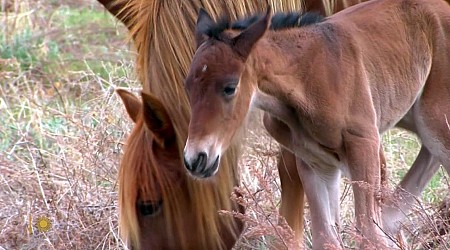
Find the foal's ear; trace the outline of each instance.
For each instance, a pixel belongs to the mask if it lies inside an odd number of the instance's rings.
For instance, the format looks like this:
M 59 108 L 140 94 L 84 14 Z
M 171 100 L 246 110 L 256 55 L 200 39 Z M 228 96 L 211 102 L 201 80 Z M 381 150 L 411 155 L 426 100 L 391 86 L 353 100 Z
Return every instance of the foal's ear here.
M 247 58 L 251 51 L 251 50 L 256 43 L 265 33 L 269 26 L 271 19 L 271 8 L 268 4 L 268 8 L 265 16 L 253 24 L 232 40 L 232 46 L 234 50 L 242 57 Z
M 143 115 L 144 121 L 146 125 L 154 134 L 156 140 L 163 148 L 166 142 L 172 141 L 175 137 L 175 133 L 173 125 L 171 120 L 166 110 L 161 102 L 156 97 L 152 95 L 147 93 L 141 92 L 143 103 Z
M 141 102 L 139 100 L 135 95 L 128 91 L 123 89 L 116 89 L 116 92 L 122 100 L 125 106 L 127 112 L 131 119 L 136 123 L 138 115 L 142 106 Z
M 210 26 L 211 26 L 215 23 L 214 22 L 210 15 L 208 14 L 204 8 L 200 8 L 198 16 L 196 25 L 195 34 L 196 43 L 197 49 L 206 39 L 207 41 L 208 37 L 206 33 Z

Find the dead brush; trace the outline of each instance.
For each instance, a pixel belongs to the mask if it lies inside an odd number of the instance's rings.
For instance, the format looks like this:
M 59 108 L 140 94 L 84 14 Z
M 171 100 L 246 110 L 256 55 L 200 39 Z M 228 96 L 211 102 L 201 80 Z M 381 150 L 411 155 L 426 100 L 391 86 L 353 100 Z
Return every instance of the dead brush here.
M 63 99 L 39 93 L 40 84 L 20 79 L 15 87 L 2 87 L 2 99 L 7 107 L 2 110 L 10 117 L 2 117 L 2 134 L 8 135 L 2 141 L 4 149 L 0 156 L 0 167 L 1 179 L 0 199 L 3 205 L 0 219 L 4 225 L 0 234 L 0 244 L 7 249 L 25 248 L 32 249 L 43 247 L 51 249 L 88 248 L 97 247 L 110 249 L 123 247 L 123 242 L 118 238 L 117 221 L 117 194 L 116 179 L 122 145 L 130 124 L 121 119 L 122 112 L 112 91 L 96 90 L 97 98 L 87 98 L 82 101 L 88 106 L 79 107 L 65 97 L 71 97 L 70 83 L 59 91 Z M 47 218 L 51 223 L 49 230 L 38 227 L 39 218 Z M 81 86 L 92 83 L 93 78 L 83 82 L 77 82 Z
M 124 75 L 116 74 L 117 70 L 126 70 L 130 76 L 134 70 L 132 61 L 123 61 L 124 56 L 113 58 L 115 62 L 102 61 L 102 55 L 98 57 L 108 74 L 105 79 L 89 67 L 75 71 L 63 49 L 68 48 L 63 42 L 57 44 L 61 50 L 53 60 L 44 53 L 54 37 L 65 37 L 65 30 L 55 28 L 49 19 L 47 23 L 37 22 L 48 18 L 47 14 L 57 12 L 61 6 L 53 6 L 37 1 L 12 1 L 12 13 L 0 12 L 0 21 L 5 36 L 1 37 L 0 86 L 0 205 L 0 249 L 117 249 L 126 248 L 118 236 L 117 221 L 117 196 L 116 177 L 124 138 L 131 125 L 122 117 L 126 117 L 113 91 L 116 86 L 131 87 L 139 85 Z M 20 39 L 24 30 L 28 30 L 29 38 Z M 117 37 L 125 49 L 124 37 Z M 78 54 L 79 60 L 86 63 L 82 54 Z M 46 32 L 46 28 L 56 31 L 51 33 Z
M 241 241 L 237 244 L 236 249 L 259 249 L 263 248 L 278 249 L 292 249 L 299 245 L 295 242 L 292 230 L 278 212 L 280 196 L 280 185 L 276 165 L 276 158 L 279 148 L 278 144 L 269 137 L 266 131 L 257 123 L 261 118 L 259 112 L 252 117 L 251 125 L 253 129 L 247 133 L 247 142 L 240 161 L 241 181 L 241 187 L 237 188 L 238 193 L 242 195 L 241 197 L 232 196 L 243 206 L 246 207 L 246 214 L 234 214 L 246 223 L 246 229 L 243 234 Z

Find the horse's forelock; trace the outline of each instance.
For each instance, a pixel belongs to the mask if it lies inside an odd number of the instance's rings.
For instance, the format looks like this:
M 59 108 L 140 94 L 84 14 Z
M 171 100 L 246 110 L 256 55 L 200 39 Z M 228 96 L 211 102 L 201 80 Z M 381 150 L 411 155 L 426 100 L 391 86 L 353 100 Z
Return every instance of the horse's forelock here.
M 143 189 L 147 192 L 150 190 L 149 186 L 155 186 L 153 179 L 148 175 L 150 170 L 151 163 L 148 160 L 149 154 L 149 147 L 142 136 L 143 136 L 143 123 L 140 119 L 136 124 L 126 143 L 124 154 L 120 164 L 119 181 L 119 196 L 120 218 L 120 229 L 122 236 L 134 246 L 139 246 L 139 237 L 140 233 L 137 213 L 136 208 L 136 204 Z
M 175 156 L 167 155 L 163 162 L 158 162 L 152 148 L 153 141 L 154 139 L 150 130 L 146 128 L 142 119 L 139 119 L 128 139 L 126 145 L 120 168 L 119 181 L 120 190 L 119 192 L 121 233 L 123 237 L 131 241 L 133 246 L 139 246 L 139 237 L 140 233 L 136 208 L 138 200 L 145 202 L 149 200 L 155 202 L 161 199 L 163 202 L 166 218 L 171 218 L 177 206 L 173 200 L 173 190 L 177 190 L 177 186 L 181 181 L 181 176 L 176 174 L 171 167 L 181 165 L 181 160 Z

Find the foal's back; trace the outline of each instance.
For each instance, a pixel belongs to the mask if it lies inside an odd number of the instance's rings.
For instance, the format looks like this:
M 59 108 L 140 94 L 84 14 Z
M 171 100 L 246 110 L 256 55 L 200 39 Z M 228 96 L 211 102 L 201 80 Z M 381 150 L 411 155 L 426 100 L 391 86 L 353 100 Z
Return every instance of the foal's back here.
M 364 88 L 369 87 L 373 102 L 380 131 L 384 131 L 393 126 L 403 117 L 426 87 L 435 85 L 450 84 L 450 82 L 439 81 L 429 82 L 429 77 L 434 68 L 435 78 L 443 77 L 444 72 L 441 68 L 448 67 L 450 56 L 450 42 L 447 34 L 450 34 L 450 6 L 443 0 L 374 0 L 344 10 L 327 19 L 316 27 L 323 36 L 321 47 L 326 48 L 326 57 L 334 62 L 317 66 L 317 76 L 330 75 L 340 75 L 336 83 L 341 93 L 356 93 L 361 97 Z M 350 97 L 347 103 L 353 101 L 353 96 L 345 95 L 340 95 Z M 330 83 L 325 82 L 327 89 Z M 395 107 L 389 105 L 395 102 Z

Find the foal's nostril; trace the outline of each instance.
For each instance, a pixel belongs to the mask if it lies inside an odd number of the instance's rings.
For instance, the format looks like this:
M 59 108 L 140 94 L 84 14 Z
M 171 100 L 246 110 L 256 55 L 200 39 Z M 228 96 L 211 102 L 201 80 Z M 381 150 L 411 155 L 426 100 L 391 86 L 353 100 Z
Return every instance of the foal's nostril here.
M 190 161 L 184 157 L 184 164 L 187 169 L 191 172 L 201 173 L 202 172 L 205 170 L 207 163 L 207 154 L 204 152 L 200 152 L 195 159 L 196 160 Z
M 190 171 L 194 170 L 192 169 L 192 165 L 190 165 L 188 159 L 187 161 L 186 157 L 182 157 L 184 158 L 184 164 L 186 168 Z
M 200 152 L 197 158 L 197 159 L 194 164 L 193 170 L 197 172 L 201 172 L 205 170 L 207 159 L 207 154 L 204 152 Z

